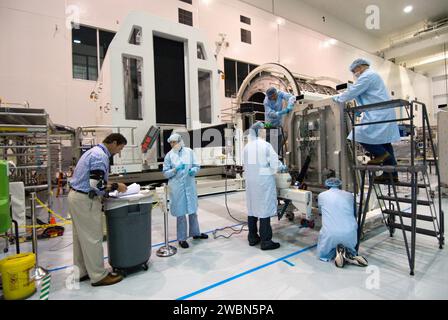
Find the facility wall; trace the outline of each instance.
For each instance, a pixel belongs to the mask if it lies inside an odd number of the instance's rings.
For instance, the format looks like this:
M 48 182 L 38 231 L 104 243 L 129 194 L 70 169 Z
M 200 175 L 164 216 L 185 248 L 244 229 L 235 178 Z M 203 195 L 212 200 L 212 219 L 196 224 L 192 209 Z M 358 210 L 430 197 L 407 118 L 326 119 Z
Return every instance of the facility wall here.
M 440 62 L 436 63 L 429 68 L 427 72 L 430 79 L 432 83 L 432 96 L 435 116 L 441 110 L 437 107 L 440 105 L 444 105 L 448 104 L 448 83 L 447 68 L 443 60 Z M 447 108 L 444 109 L 447 110 Z
M 432 79 L 398 66 L 346 43 L 345 39 L 339 39 L 332 34 L 332 38 L 307 28 L 300 24 L 289 14 L 294 8 L 293 1 L 280 1 L 275 11 L 285 18 L 279 22 L 278 17 L 266 8 L 259 8 L 238 0 L 193 0 L 193 6 L 177 0 L 150 0 L 146 1 L 136 0 L 0 0 L 0 39 L 2 46 L 0 52 L 0 97 L 5 101 L 21 102 L 28 101 L 32 107 L 43 107 L 47 109 L 53 122 L 75 127 L 93 125 L 96 104 L 90 100 L 90 94 L 96 85 L 94 81 L 72 79 L 71 31 L 67 26 L 73 17 L 70 8 L 79 8 L 79 22 L 84 25 L 117 32 L 120 25 L 130 11 L 140 10 L 165 18 L 177 23 L 179 7 L 193 12 L 193 24 L 206 34 L 212 49 L 220 38 L 219 34 L 225 34 L 228 47 L 224 46 L 217 56 L 218 66 L 224 71 L 224 57 L 255 64 L 278 62 L 285 65 L 293 72 L 313 76 L 328 76 L 344 81 L 353 80 L 347 66 L 357 57 L 365 57 L 371 60 L 374 68 L 379 71 L 396 98 L 417 98 L 432 107 Z M 226 108 L 231 105 L 231 99 L 224 96 L 224 80 L 221 80 L 219 90 L 221 107 Z M 240 28 L 250 30 L 252 34 L 252 44 L 241 43 Z M 341 24 L 335 24 L 333 29 L 340 28 L 341 34 L 353 33 L 361 38 L 361 34 Z M 251 18 L 251 25 L 240 23 L 240 14 Z M 435 119 L 432 108 L 430 108 L 431 119 Z M 364 48 L 372 49 L 373 41 Z

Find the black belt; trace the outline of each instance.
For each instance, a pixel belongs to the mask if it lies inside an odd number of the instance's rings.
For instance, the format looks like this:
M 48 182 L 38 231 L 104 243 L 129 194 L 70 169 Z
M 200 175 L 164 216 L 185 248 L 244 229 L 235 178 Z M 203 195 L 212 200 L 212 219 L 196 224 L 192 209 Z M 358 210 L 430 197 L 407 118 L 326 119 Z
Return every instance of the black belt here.
M 79 193 L 87 195 L 90 193 L 86 192 L 74 189 L 75 188 L 71 188 L 71 190 L 72 190 Z

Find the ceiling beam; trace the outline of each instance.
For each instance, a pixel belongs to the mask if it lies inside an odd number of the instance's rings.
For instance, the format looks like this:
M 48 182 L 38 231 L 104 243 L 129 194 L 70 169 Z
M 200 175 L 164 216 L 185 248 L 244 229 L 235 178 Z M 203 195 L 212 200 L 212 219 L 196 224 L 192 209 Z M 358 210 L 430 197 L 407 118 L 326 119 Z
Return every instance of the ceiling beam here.
M 407 39 L 388 48 L 384 49 L 379 52 L 382 56 L 384 53 L 384 58 L 388 60 L 406 56 L 421 50 L 441 44 L 448 42 L 448 27 L 444 27 L 443 30 L 434 31 L 425 35 L 425 34 L 420 35 L 409 39 Z
M 409 68 L 413 68 L 424 67 L 424 66 L 436 63 L 442 63 L 447 57 L 446 53 L 442 51 L 439 53 L 427 56 L 417 59 L 410 60 L 406 62 L 406 67 Z

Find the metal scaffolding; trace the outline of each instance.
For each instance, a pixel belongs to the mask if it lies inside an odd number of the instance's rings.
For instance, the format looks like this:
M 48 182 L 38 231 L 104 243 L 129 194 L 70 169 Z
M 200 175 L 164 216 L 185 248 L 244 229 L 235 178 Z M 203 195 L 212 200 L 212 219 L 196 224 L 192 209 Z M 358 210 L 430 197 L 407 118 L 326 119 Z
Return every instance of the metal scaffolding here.
M 51 140 L 50 136 L 51 130 L 51 125 L 48 114 L 42 109 L 0 107 L 0 158 L 14 163 L 10 178 L 10 182 L 21 181 L 24 185 L 28 200 L 30 192 L 35 192 L 47 190 L 47 205 L 51 208 L 52 173 L 52 169 L 54 158 L 52 155 Z

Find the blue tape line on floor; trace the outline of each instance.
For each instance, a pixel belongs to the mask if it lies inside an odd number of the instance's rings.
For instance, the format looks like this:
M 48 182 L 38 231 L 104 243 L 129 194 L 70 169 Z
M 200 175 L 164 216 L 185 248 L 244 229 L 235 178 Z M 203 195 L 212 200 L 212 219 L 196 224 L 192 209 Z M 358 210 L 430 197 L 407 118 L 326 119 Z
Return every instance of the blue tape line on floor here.
M 52 268 L 54 269 L 49 269 L 46 271 L 53 272 L 66 269 L 67 268 L 72 266 L 61 266 L 63 267 Z
M 53 272 L 63 270 L 73 266 L 74 265 L 69 265 L 71 266 L 64 266 L 51 269 L 48 269 L 49 272 Z M 241 224 L 237 224 L 230 226 L 222 228 L 218 228 L 205 232 L 206 234 L 211 233 L 218 229 L 222 229 L 227 228 L 240 226 L 246 224 L 244 223 L 239 223 Z M 153 248 L 164 245 L 166 243 L 164 242 L 150 246 Z M 170 240 L 169 243 L 177 242 L 177 239 L 173 239 L 175 240 Z M 104 260 L 108 259 L 108 257 L 104 257 Z
M 296 265 L 287 260 L 284 260 L 282 261 L 291 266 L 295 266 Z
M 216 283 L 194 292 L 183 296 L 176 299 L 177 300 L 185 300 L 199 294 L 209 290 L 227 283 L 242 277 L 249 274 L 267 267 L 276 263 L 300 254 L 307 251 L 312 249 L 318 245 L 316 244 L 305 248 L 287 255 L 267 263 L 262 265 L 246 271 L 231 277 Z

